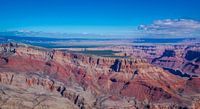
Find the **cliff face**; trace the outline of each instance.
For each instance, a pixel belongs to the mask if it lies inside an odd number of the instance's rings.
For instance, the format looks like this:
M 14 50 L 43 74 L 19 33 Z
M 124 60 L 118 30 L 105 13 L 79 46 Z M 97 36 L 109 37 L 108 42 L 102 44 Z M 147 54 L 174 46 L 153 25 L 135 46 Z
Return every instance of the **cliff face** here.
M 2 102 L 1 108 L 7 108 L 11 109 L 15 108 L 30 109 L 28 108 L 42 109 L 46 108 L 50 109 L 59 108 L 71 108 L 76 109 L 81 108 L 85 108 L 89 109 L 92 108 L 91 105 L 86 103 L 86 99 L 80 94 L 71 88 L 66 88 L 63 83 L 61 83 L 55 80 L 51 79 L 47 77 L 41 77 L 35 74 L 28 74 L 30 75 L 22 74 L 17 74 L 13 72 L 0 72 L 0 78 L 1 90 L 0 94 L 2 98 L 0 101 L 1 104 Z
M 40 86 L 49 92 L 58 94 L 62 97 L 70 101 L 73 106 L 81 108 L 136 108 L 153 107 L 157 106 L 157 108 L 162 107 L 169 107 L 192 106 L 193 102 L 192 97 L 199 92 L 199 77 L 191 78 L 188 80 L 172 74 L 158 67 L 153 66 L 143 59 L 120 59 L 91 56 L 88 56 L 80 54 L 73 54 L 66 51 L 44 49 L 25 45 L 11 44 L 7 44 L 5 45 L 1 45 L 0 50 L 0 80 L 1 84 L 12 85 L 18 87 L 21 83 L 24 89 L 32 87 L 36 89 L 38 88 L 34 86 Z M 11 73 L 3 73 L 5 72 L 13 72 Z
M 125 54 L 128 56 L 136 58 L 141 58 L 145 59 L 150 63 L 157 66 L 161 67 L 165 69 L 167 68 L 168 70 L 175 74 L 180 76 L 184 76 L 186 77 L 194 75 L 199 75 L 200 71 L 200 48 L 200 44 L 198 43 L 180 43 L 182 44 L 170 45 L 157 45 L 153 44 L 149 45 L 145 45 L 125 46 L 115 46 L 111 47 L 99 48 L 99 50 L 105 50 L 103 49 L 110 50 L 121 51 L 121 54 Z
M 174 49 L 170 50 L 165 50 L 161 56 L 157 56 L 157 58 L 154 58 L 152 61 L 153 64 L 163 67 L 167 68 L 171 68 L 177 70 L 175 69 L 179 69 L 183 72 L 185 73 L 192 74 L 190 75 L 197 74 L 197 76 L 200 72 L 199 66 L 200 64 L 198 61 L 200 57 L 200 53 L 198 49 L 194 49 L 188 48 L 184 50 L 183 50 L 180 52 L 178 52 L 178 51 Z M 170 51 L 172 53 L 173 51 L 173 54 L 170 54 Z M 167 54 L 168 52 L 169 54 Z

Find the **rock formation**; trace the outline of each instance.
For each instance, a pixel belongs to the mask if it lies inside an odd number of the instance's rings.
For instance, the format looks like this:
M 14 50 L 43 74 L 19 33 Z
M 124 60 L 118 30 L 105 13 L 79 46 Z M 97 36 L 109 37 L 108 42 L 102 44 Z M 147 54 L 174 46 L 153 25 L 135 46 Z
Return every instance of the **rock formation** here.
M 24 106 L 20 108 L 56 108 L 61 109 L 67 106 L 70 108 L 91 109 L 95 108 L 100 109 L 116 108 L 121 109 L 126 108 L 130 109 L 145 108 L 155 109 L 172 108 L 196 108 L 199 104 L 200 79 L 198 76 L 185 78 L 172 74 L 160 67 L 148 63 L 148 59 L 134 58 L 125 58 L 119 59 L 107 57 L 90 56 L 81 54 L 71 53 L 65 50 L 49 49 L 42 48 L 19 44 L 9 43 L 11 44 L 4 44 L 0 46 L 0 83 L 2 87 L 0 95 L 6 99 L 1 99 L 0 98 L 1 108 L 14 108 L 12 107 L 8 107 L 12 105 L 17 107 Z M 168 58 L 179 55 L 172 51 L 165 51 L 161 58 L 167 57 Z M 26 102 L 30 95 L 30 100 L 37 99 L 41 99 L 36 102 L 30 101 Z M 7 100 L 6 97 L 11 97 L 11 101 Z M 38 93 L 43 96 L 37 98 Z M 199 61 L 196 58 L 192 61 Z M 50 101 L 57 101 L 52 104 Z M 20 99 L 20 103 L 15 103 L 19 101 L 18 98 Z M 13 95 L 17 94 L 17 96 Z

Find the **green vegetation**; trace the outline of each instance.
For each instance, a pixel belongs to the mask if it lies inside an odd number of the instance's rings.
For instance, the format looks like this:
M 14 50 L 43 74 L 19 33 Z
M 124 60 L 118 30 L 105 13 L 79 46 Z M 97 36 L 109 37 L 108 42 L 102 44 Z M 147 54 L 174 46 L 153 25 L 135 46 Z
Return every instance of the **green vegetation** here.
M 73 53 L 79 53 L 89 55 L 94 55 L 98 56 L 107 57 L 120 58 L 124 58 L 124 56 L 116 56 L 115 53 L 121 53 L 119 51 L 105 50 L 86 50 L 82 51 L 73 51 Z

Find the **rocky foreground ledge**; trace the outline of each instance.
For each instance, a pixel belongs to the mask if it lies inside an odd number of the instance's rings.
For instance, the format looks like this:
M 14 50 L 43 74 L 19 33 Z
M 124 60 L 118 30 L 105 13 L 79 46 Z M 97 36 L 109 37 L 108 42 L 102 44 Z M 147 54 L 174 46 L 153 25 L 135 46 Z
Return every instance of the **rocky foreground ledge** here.
M 109 109 L 144 109 L 142 108 L 157 109 L 197 109 L 200 105 L 200 78 L 198 77 L 182 78 L 172 74 L 160 68 L 150 64 L 145 59 L 120 59 L 92 56 L 88 56 L 80 54 L 75 54 L 64 51 L 48 49 L 13 43 L 0 45 L 0 108 L 5 109 L 67 109 Z

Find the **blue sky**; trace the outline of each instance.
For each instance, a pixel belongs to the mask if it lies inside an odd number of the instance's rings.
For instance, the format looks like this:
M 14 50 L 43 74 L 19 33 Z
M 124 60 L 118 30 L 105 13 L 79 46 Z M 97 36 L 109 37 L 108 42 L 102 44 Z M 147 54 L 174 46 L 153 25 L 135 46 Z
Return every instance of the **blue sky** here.
M 196 21 L 200 20 L 200 0 L 0 0 L 0 31 L 9 30 L 26 30 L 43 31 L 66 32 L 82 32 L 101 33 L 101 32 L 106 34 L 111 33 L 115 33 L 128 34 L 131 30 L 135 31 L 138 26 L 143 24 L 146 25 L 151 25 L 154 21 L 158 20 L 167 19 L 191 19 Z

